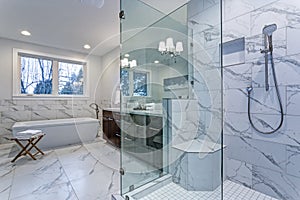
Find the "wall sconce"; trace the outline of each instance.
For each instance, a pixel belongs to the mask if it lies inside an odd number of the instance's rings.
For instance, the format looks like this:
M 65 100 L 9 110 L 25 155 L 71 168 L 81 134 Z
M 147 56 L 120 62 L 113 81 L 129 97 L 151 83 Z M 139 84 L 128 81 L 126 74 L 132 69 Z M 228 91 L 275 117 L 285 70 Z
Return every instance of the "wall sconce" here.
M 137 66 L 137 62 L 138 61 L 134 60 L 129 61 L 128 58 L 124 58 L 122 59 L 121 60 L 121 67 L 124 68 L 132 68 Z
M 176 42 L 176 45 L 174 46 L 173 38 L 170 37 L 166 39 L 166 43 L 165 41 L 160 41 L 159 44 L 158 51 L 161 52 L 162 55 L 168 54 L 172 57 L 176 57 L 176 56 L 180 55 L 180 54 L 183 50 L 183 43 L 181 42 Z

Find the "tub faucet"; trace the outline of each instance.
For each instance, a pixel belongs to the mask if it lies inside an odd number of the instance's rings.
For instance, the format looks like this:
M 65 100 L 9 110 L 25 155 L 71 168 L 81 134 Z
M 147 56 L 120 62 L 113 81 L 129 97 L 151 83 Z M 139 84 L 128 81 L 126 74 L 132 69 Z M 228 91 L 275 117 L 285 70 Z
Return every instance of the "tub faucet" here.
M 88 106 L 91 108 L 95 110 L 96 114 L 96 118 L 99 119 L 99 108 L 98 104 L 94 103 L 92 103 Z

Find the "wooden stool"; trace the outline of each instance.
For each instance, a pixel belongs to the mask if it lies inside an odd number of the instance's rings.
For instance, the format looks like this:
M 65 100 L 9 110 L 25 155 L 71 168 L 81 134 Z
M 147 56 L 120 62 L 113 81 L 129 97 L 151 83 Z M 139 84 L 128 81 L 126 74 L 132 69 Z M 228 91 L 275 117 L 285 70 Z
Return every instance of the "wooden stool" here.
M 45 134 L 41 132 L 32 134 L 33 135 L 29 135 L 27 134 L 31 131 L 29 130 L 27 130 L 25 135 L 19 134 L 15 137 L 4 137 L 7 139 L 11 141 L 15 141 L 21 148 L 21 150 L 15 157 L 11 162 L 15 162 L 17 158 L 28 155 L 34 160 L 36 160 L 35 156 L 40 153 L 44 156 L 44 152 L 43 152 L 36 146 L 39 141 L 45 136 Z M 34 154 L 32 154 L 31 151 L 34 148 L 38 151 Z M 23 144 L 22 141 L 27 143 Z M 37 130 L 32 130 L 35 131 Z M 20 133 L 22 133 L 21 131 Z

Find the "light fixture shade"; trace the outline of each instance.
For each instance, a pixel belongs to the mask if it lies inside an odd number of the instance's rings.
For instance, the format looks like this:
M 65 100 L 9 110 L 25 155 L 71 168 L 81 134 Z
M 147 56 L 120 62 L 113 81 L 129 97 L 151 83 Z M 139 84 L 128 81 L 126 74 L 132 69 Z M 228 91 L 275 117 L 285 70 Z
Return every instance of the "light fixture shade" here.
M 132 60 L 131 62 L 130 60 L 130 67 L 136 67 L 137 65 L 137 61 L 136 60 Z
M 167 51 L 166 50 L 166 45 L 164 41 L 160 41 L 159 44 L 159 48 L 157 49 L 161 52 Z
M 125 58 L 121 60 L 121 66 L 123 67 L 127 67 L 129 63 L 128 60 L 128 58 Z
M 178 42 L 176 43 L 176 47 L 175 51 L 178 52 L 182 52 L 183 50 L 183 43 L 181 42 Z
M 174 48 L 173 38 L 169 37 L 171 38 L 167 38 L 166 41 L 166 50 L 171 52 L 175 49 Z

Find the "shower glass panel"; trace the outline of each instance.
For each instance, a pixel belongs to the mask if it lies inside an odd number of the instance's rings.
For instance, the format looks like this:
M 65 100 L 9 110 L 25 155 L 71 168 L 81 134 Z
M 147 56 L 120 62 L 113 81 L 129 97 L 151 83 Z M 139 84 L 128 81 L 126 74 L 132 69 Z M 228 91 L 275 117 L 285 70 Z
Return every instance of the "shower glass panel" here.
M 121 21 L 121 49 L 120 62 L 121 113 L 121 196 L 131 198 L 130 194 L 143 186 L 151 184 L 167 176 L 164 180 L 169 180 L 165 184 L 174 189 L 175 195 L 181 196 L 183 190 L 195 196 L 200 194 L 199 199 L 213 195 L 214 199 L 222 199 L 222 154 L 223 150 L 222 139 L 222 85 L 220 52 L 221 48 L 221 10 L 219 2 L 195 0 L 170 10 L 163 7 L 164 3 L 156 5 L 148 1 L 136 0 L 121 0 L 121 10 L 124 11 Z M 139 195 L 133 199 L 142 199 L 141 195 Z M 169 0 L 168 6 L 172 4 L 173 0 Z M 142 195 L 151 195 L 148 191 Z M 175 190 L 179 186 L 182 190 Z

